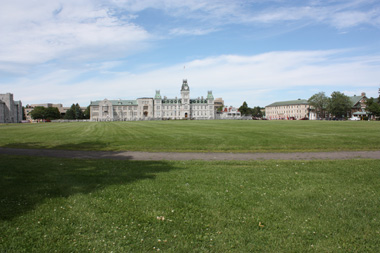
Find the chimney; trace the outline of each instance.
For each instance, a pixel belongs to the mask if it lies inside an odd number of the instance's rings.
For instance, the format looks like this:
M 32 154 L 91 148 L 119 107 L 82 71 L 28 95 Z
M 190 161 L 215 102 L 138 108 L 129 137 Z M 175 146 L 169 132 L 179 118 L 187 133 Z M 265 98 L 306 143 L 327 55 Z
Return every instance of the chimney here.
M 366 94 L 367 93 L 363 92 L 362 91 L 361 96 L 366 96 Z

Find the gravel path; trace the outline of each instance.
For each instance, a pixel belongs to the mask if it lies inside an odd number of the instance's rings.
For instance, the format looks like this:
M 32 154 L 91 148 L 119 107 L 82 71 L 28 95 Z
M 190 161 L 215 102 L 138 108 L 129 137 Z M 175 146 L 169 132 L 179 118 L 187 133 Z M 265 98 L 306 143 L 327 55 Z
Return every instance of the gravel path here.
M 124 151 L 120 152 L 112 151 L 80 151 L 62 150 L 40 149 L 25 149 L 3 148 L 0 147 L 0 154 L 34 156 L 67 158 L 88 159 L 103 159 L 126 160 L 205 160 L 209 161 L 216 160 L 334 160 L 357 159 L 380 159 L 380 151 L 349 151 L 329 152 L 279 153 L 178 153 L 156 152 L 146 152 Z

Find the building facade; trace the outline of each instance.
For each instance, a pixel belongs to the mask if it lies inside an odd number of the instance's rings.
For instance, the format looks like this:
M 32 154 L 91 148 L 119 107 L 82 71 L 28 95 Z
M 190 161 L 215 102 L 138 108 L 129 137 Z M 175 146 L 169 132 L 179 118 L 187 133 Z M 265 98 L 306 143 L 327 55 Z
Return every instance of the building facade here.
M 242 117 L 241 113 L 239 112 L 238 108 L 231 106 L 227 107 L 223 107 L 222 110 L 217 112 L 216 114 L 216 118 L 219 119 L 241 119 Z
M 166 96 L 162 97 L 159 90 L 157 90 L 155 96 L 151 98 L 149 97 L 139 98 L 135 100 L 109 100 L 105 99 L 100 101 L 92 101 L 90 105 L 90 120 L 95 121 L 122 121 L 133 120 L 156 119 L 215 119 L 214 100 L 212 91 L 208 91 L 207 97 L 199 97 L 194 99 L 190 97 L 190 89 L 187 80 L 183 80 L 180 92 L 181 92 L 181 98 L 167 98 Z
M 22 105 L 21 101 L 14 101 L 13 96 L 13 94 L 9 93 L 5 93 L 7 94 L 0 94 L 0 123 L 20 123 L 22 120 Z
M 316 120 L 317 116 L 312 106 L 310 106 L 308 101 L 304 99 L 300 99 L 296 100 L 277 102 L 271 104 L 265 107 L 266 118 L 270 120 L 298 119 L 307 118 L 311 120 Z M 349 97 L 351 104 L 351 109 L 349 113 L 348 111 L 346 117 L 355 116 L 364 116 L 369 114 L 366 110 L 366 105 L 367 99 L 366 95 L 363 91 L 360 96 L 356 96 L 356 95 Z M 326 117 L 331 119 L 331 115 L 327 113 Z
M 351 106 L 352 106 L 350 115 L 348 116 L 368 116 L 369 114 L 366 110 L 367 105 L 366 104 L 367 100 L 366 93 L 364 92 L 362 92 L 360 96 L 356 96 L 356 95 L 350 97 Z
M 309 112 L 310 112 L 309 108 L 310 108 L 308 101 L 304 99 L 299 99 L 297 100 L 277 102 L 271 104 L 265 107 L 265 114 L 267 119 L 270 120 L 283 120 L 296 119 L 294 120 L 305 118 L 310 118 Z

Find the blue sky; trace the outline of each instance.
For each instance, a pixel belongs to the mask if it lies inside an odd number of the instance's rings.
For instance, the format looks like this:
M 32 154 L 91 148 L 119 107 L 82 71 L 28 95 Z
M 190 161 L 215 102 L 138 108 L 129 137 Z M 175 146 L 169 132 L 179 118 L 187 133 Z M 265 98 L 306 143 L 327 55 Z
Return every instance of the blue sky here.
M 334 91 L 340 91 L 348 95 L 359 95 L 362 91 L 377 98 L 380 85 L 380 2 L 376 0 L 333 0 L 329 1 L 309 0 L 298 1 L 272 0 L 145 0 L 2 0 L 0 11 L 0 93 L 10 92 L 25 105 L 39 103 L 62 103 L 66 106 L 76 103 L 86 107 L 92 100 L 111 99 L 135 99 L 139 97 L 153 97 L 156 90 L 160 90 L 162 95 L 170 97 L 180 96 L 181 79 L 188 79 L 192 97 L 206 96 L 208 90 L 212 90 L 215 97 L 222 97 L 227 105 L 239 106 L 245 101 L 251 106 L 264 106 L 274 102 L 308 97 L 323 90 L 328 96 Z

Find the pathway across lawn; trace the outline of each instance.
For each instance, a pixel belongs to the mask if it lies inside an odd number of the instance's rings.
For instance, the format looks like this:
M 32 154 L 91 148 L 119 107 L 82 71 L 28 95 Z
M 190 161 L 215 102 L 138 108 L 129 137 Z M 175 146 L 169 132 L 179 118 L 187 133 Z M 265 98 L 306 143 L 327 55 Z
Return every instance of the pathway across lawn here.
M 0 147 L 0 154 L 36 156 L 49 157 L 71 158 L 86 159 L 103 159 L 126 160 L 148 160 L 152 161 L 165 160 L 204 160 L 208 161 L 217 160 L 335 160 L 358 159 L 380 159 L 380 151 L 348 151 L 326 152 L 312 152 L 280 153 L 186 153 L 164 152 L 144 152 L 126 151 L 122 152 L 108 151 L 81 151 L 63 150 L 41 149 L 25 149 L 3 148 Z

